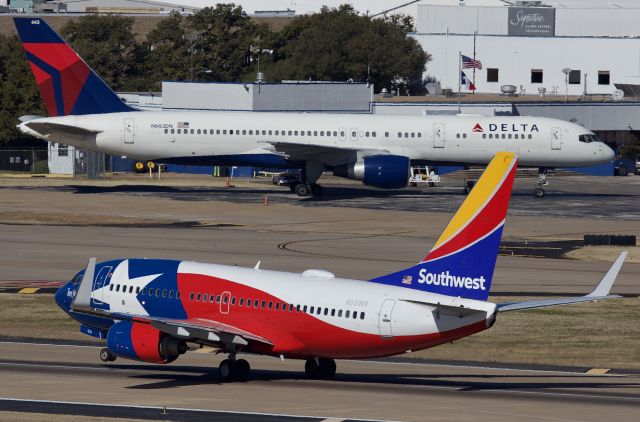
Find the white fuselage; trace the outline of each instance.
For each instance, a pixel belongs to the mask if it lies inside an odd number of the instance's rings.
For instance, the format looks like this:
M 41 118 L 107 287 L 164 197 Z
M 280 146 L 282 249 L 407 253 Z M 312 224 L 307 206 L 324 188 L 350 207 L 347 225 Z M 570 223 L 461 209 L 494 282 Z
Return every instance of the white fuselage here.
M 52 122 L 101 132 L 97 134 L 80 135 L 55 133 L 44 136 L 26 127 L 24 123 L 19 126 L 23 131 L 50 141 L 63 143 L 115 155 L 148 160 L 206 158 L 208 164 L 214 164 L 217 156 L 232 160 L 247 157 L 269 157 L 282 160 L 300 161 L 293 155 L 276 152 L 275 144 L 315 146 L 325 148 L 313 157 L 328 167 L 347 163 L 365 156 L 383 153 L 408 157 L 412 160 L 437 163 L 487 164 L 498 150 L 514 152 L 519 156 L 521 166 L 552 167 L 573 167 L 593 165 L 609 161 L 613 156 L 613 151 L 601 142 L 580 142 L 579 134 L 593 134 L 580 125 L 555 119 L 532 117 L 491 117 L 471 115 L 445 116 L 402 116 L 346 114 L 244 112 L 133 112 L 40 118 L 36 122 Z

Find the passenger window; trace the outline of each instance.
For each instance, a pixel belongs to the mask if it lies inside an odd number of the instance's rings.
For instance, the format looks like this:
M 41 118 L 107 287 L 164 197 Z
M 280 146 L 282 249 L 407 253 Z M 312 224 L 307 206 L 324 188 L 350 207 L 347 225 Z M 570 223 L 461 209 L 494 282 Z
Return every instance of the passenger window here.
M 249 135 L 253 135 L 253 130 L 249 130 Z
M 421 132 L 418 132 L 417 135 L 418 138 L 421 138 Z
M 266 130 L 262 130 L 262 135 L 266 135 L 267 131 L 266 133 Z
M 353 319 L 357 319 L 357 313 L 355 310 L 353 313 Z
M 269 309 L 273 308 L 273 302 L 269 302 Z
M 512 134 L 508 134 L 508 139 L 512 139 Z
M 528 139 L 532 139 L 532 135 L 530 133 L 528 136 Z
M 114 287 L 113 283 L 112 285 L 111 283 L 109 290 L 112 291 L 113 291 Z
M 217 136 L 218 135 L 220 134 L 220 130 L 218 128 L 216 131 Z M 226 131 L 225 132 L 226 134 Z
M 414 138 L 415 137 L 415 133 L 413 132 L 410 134 L 411 138 Z
M 357 137 L 357 132 L 354 131 L 354 133 L 353 131 L 351 135 L 352 137 L 353 138 Z
M 173 298 L 174 294 L 174 292 L 175 291 L 171 290 L 169 292 L 169 298 Z
M 320 131 L 320 136 L 324 136 L 324 131 Z
M 324 314 L 325 316 L 328 315 L 328 310 L 329 312 L 328 308 L 324 308 Z
M 460 138 L 460 134 L 458 132 L 456 135 L 456 138 Z
M 164 129 L 164 133 L 167 134 L 168 133 L 168 129 Z
M 239 301 L 239 306 L 243 306 L 244 304 L 244 298 L 240 298 Z
M 343 131 L 341 131 L 340 134 L 341 137 L 344 137 L 345 136 L 345 132 Z M 335 137 L 335 133 L 334 131 L 334 135 Z
M 331 315 L 332 317 L 335 316 L 335 309 L 331 309 Z
M 398 137 L 401 138 L 402 138 L 402 133 L 400 132 L 398 132 Z
M 318 315 L 320 315 L 322 312 L 322 308 L 320 307 L 318 307 L 316 313 Z
M 172 128 L 170 132 L 172 133 L 170 134 L 172 134 L 176 133 L 175 132 L 174 128 L 173 130 Z
M 372 137 L 376 138 L 374 137 L 376 137 L 376 132 L 372 132 Z
M 292 312 L 294 307 L 293 303 L 292 305 L 291 303 L 289 306 L 289 311 Z
M 462 136 L 465 140 L 467 138 L 467 134 L 465 133 L 464 132 Z
M 190 294 L 190 300 L 194 300 L 194 296 L 195 296 L 193 292 L 191 293 Z
M 129 288 L 129 292 L 130 294 L 133 293 L 133 286 L 130 286 Z
M 119 292 L 120 288 L 120 285 L 116 285 L 116 292 Z
M 201 295 L 199 292 L 196 296 L 196 301 L 200 301 L 201 297 Z
M 198 129 L 197 132 L 197 134 L 201 134 L 201 129 Z
M 405 138 L 408 138 L 409 136 L 408 132 L 405 132 L 404 135 Z
M 162 297 L 165 298 L 167 295 L 167 289 L 163 289 L 162 293 Z
M 224 136 L 225 135 L 227 134 L 227 130 L 224 130 L 222 131 Z
M 160 296 L 160 289 L 158 288 L 156 289 L 155 290 L 155 296 L 158 297 Z
M 385 137 L 389 137 L 389 132 L 385 132 Z
M 269 130 L 268 133 L 268 135 L 272 135 L 272 130 Z
M 203 134 L 207 134 L 207 129 L 203 129 Z
M 506 134 L 502 134 L 502 139 L 505 139 L 506 138 Z
M 296 306 L 296 312 L 299 312 L 300 310 L 300 306 L 298 303 Z
M 177 129 L 177 134 L 181 134 L 181 129 Z
M 365 314 L 366 313 L 362 312 L 360 314 L 360 319 L 363 320 L 364 320 L 365 316 Z
M 288 132 L 288 136 L 291 136 L 292 135 L 292 131 L 290 129 Z
M 176 291 L 176 299 L 180 299 L 181 294 L 180 291 Z
M 261 308 L 265 308 L 266 304 L 266 302 L 264 299 L 261 303 Z
M 311 306 L 310 309 L 310 314 L 313 314 L 314 312 L 314 306 Z
M 193 134 L 194 134 L 194 129 L 190 129 L 190 133 Z
M 486 134 L 482 134 L 482 138 L 485 139 L 486 139 Z
M 338 310 L 338 317 L 342 317 L 342 310 Z
M 257 298 L 254 303 L 254 307 L 257 308 L 258 308 L 259 304 L 259 300 Z
M 221 295 L 217 295 L 216 299 L 216 303 L 220 303 L 221 299 Z
M 297 136 L 298 136 L 298 131 L 294 131 L 294 135 Z
M 305 134 L 305 131 L 301 131 L 300 134 L 302 136 L 306 135 Z
M 306 313 L 307 309 L 307 305 L 304 305 L 302 309 L 302 311 Z
M 345 317 L 348 318 L 350 317 L 350 310 L 346 310 L 348 311 L 345 311 Z
M 229 298 L 228 296 L 224 296 L 223 299 L 223 304 L 227 304 L 229 302 Z
M 231 300 L 231 305 L 235 305 L 236 303 L 236 297 L 232 297 Z
M 280 306 L 279 302 L 276 302 L 275 305 L 275 310 L 279 310 L 279 304 Z
M 279 134 L 279 130 L 276 130 L 275 133 L 276 136 L 280 135 Z

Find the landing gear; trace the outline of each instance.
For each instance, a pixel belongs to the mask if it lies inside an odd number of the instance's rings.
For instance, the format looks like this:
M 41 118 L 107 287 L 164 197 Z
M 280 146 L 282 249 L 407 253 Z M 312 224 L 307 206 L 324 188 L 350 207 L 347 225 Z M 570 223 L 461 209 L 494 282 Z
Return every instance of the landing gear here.
M 545 191 L 542 186 L 546 186 L 549 184 L 546 178 L 546 176 L 550 169 L 542 167 L 538 169 L 539 171 L 538 179 L 534 191 L 534 198 L 543 198 L 545 195 Z
M 219 368 L 219 374 L 221 381 L 226 382 L 237 380 L 238 381 L 245 381 L 249 378 L 250 374 L 250 367 L 249 362 L 243 359 L 237 360 L 229 359 L 225 359 L 220 363 Z
M 331 379 L 335 376 L 336 370 L 336 365 L 334 359 L 322 358 L 311 358 L 306 360 L 305 367 L 305 372 L 307 376 L 311 379 Z
M 99 355 L 100 359 L 104 362 L 111 362 L 116 360 L 116 356 L 112 354 L 108 348 L 103 348 L 102 350 L 101 348 Z
M 291 190 L 299 196 L 312 196 L 316 197 L 322 195 L 322 187 L 315 182 L 318 180 L 325 168 L 323 163 L 313 161 L 307 161 L 302 171 L 299 183 L 291 186 Z
M 299 196 L 311 196 L 316 197 L 321 196 L 323 191 L 322 187 L 318 184 L 314 183 L 309 184 L 300 182 L 291 188 L 292 192 L 295 192 Z

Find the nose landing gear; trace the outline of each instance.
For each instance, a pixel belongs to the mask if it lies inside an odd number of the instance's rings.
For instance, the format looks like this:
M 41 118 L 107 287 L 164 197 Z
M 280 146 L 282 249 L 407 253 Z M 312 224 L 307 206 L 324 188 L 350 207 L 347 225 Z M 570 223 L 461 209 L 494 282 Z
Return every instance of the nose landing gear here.
M 538 180 L 534 189 L 534 198 L 542 198 L 546 195 L 543 186 L 548 186 L 548 182 L 546 177 L 548 172 L 549 174 L 552 170 L 550 169 L 542 167 L 539 170 Z
M 112 354 L 108 348 L 103 348 L 102 350 L 101 348 L 99 355 L 100 359 L 104 362 L 111 362 L 116 360 L 116 356 Z

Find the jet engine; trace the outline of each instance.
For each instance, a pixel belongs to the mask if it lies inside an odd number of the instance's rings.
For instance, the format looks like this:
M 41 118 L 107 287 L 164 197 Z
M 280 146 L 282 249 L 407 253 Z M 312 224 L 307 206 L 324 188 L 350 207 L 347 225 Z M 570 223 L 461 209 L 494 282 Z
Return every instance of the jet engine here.
M 185 341 L 171 336 L 161 332 L 155 328 L 148 324 L 126 321 L 120 321 L 111 326 L 107 334 L 107 347 L 112 354 L 120 357 L 152 363 L 170 363 L 177 359 L 179 355 L 184 354 L 187 350 L 187 346 Z
M 404 156 L 388 155 L 376 155 L 366 157 L 353 163 L 337 166 L 333 170 L 334 175 L 355 180 L 361 181 L 366 185 L 381 188 L 399 188 L 406 187 L 408 183 L 410 168 L 410 159 Z

